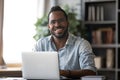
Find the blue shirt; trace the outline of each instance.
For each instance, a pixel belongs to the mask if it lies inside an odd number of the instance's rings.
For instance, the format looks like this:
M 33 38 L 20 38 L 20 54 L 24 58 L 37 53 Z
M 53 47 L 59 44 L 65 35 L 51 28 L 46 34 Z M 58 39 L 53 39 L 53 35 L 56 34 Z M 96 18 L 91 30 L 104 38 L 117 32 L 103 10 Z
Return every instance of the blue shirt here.
M 59 57 L 59 61 L 60 69 L 63 70 L 77 70 L 84 69 L 88 69 L 92 70 L 96 72 L 96 70 L 94 62 L 94 57 L 95 57 L 92 51 L 91 45 L 90 45 L 88 41 L 80 37 L 77 37 L 71 34 L 70 33 L 66 43 L 64 47 L 58 50 Z M 55 45 L 53 41 L 51 39 L 51 34 L 50 36 L 43 38 L 39 39 L 35 46 L 34 51 L 55 51 L 57 50 Z

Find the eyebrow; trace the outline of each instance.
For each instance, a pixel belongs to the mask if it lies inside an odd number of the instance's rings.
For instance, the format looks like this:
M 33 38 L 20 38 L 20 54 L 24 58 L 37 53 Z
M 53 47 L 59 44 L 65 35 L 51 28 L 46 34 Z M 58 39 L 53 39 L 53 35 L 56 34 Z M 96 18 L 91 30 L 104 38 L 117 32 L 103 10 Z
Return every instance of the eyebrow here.
M 66 20 L 66 18 L 61 18 L 57 19 L 49 21 L 50 22 L 58 21 L 62 20 Z

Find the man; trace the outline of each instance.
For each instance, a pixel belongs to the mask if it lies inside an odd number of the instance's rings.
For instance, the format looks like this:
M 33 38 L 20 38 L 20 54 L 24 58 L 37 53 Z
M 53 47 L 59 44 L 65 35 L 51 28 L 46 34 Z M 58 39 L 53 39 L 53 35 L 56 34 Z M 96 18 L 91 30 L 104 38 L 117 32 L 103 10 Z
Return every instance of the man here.
M 43 38 L 39 39 L 36 45 L 35 46 L 35 51 L 57 51 L 59 56 L 60 71 L 60 75 L 69 78 L 80 78 L 81 76 L 92 75 L 96 75 L 96 70 L 94 62 L 94 55 L 92 51 L 92 49 L 89 43 L 89 42 L 84 39 L 80 37 L 77 37 L 68 32 L 69 24 L 67 15 L 63 9 L 62 10 L 59 6 L 56 6 L 52 7 L 48 15 L 48 28 L 51 34 L 50 36 Z

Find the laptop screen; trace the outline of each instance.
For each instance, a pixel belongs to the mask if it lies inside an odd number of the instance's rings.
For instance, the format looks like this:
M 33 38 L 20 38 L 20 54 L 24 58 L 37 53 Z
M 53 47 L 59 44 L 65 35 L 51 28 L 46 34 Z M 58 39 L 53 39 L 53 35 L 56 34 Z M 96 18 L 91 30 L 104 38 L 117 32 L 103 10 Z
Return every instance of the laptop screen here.
M 23 78 L 28 79 L 60 79 L 59 68 L 58 57 L 58 53 L 56 52 L 22 52 L 22 72 Z

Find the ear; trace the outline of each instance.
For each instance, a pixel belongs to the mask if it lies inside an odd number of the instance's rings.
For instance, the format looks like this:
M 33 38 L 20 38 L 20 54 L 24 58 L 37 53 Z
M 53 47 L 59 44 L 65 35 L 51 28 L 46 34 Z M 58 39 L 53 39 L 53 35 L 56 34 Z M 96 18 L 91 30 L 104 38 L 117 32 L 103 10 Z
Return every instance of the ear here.
M 50 29 L 50 25 L 48 23 L 47 27 L 48 25 L 48 29 Z

